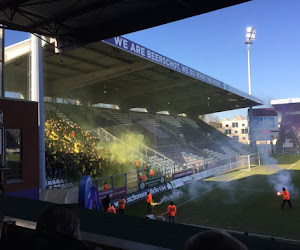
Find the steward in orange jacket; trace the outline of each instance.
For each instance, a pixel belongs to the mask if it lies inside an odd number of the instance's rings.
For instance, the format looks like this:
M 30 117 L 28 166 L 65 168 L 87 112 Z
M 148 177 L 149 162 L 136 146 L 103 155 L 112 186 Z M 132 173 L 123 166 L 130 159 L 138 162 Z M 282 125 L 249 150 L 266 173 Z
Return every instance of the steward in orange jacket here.
M 107 210 L 108 213 L 116 213 L 116 210 L 112 204 L 110 204 L 109 208 Z
M 141 179 L 143 182 L 147 180 L 147 178 L 145 174 L 143 174 Z
M 147 195 L 146 201 L 147 203 L 147 209 L 148 213 L 150 213 L 151 215 L 152 211 L 152 204 L 151 206 L 152 200 L 152 195 L 148 190 Z
M 108 191 L 109 189 L 109 187 L 107 183 L 105 181 L 104 186 L 104 191 Z
M 151 169 L 150 174 L 151 177 L 155 176 L 154 175 L 154 171 L 155 170 Z
M 118 205 L 119 203 L 119 214 L 124 214 L 126 201 L 124 197 L 122 197 L 119 201 Z
M 176 206 L 173 204 L 173 201 L 171 201 L 169 207 L 168 205 L 167 211 L 169 218 L 169 222 L 175 223 L 175 217 L 177 210 Z
M 290 197 L 288 189 L 287 191 L 283 186 L 282 190 L 283 191 L 279 194 L 283 196 L 283 202 L 281 206 L 281 209 L 283 209 L 286 202 L 288 202 L 290 209 L 292 206 L 290 201 Z

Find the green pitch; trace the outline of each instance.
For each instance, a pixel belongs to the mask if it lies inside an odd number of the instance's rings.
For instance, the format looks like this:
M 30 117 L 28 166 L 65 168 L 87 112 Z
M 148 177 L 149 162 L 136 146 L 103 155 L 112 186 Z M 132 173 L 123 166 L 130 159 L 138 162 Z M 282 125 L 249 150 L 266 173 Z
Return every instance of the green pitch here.
M 272 164 L 266 164 L 259 167 L 255 167 L 250 171 L 236 171 L 217 176 L 201 181 L 195 182 L 181 188 L 153 197 L 154 202 L 158 202 L 165 196 L 169 199 L 158 206 L 154 206 L 153 215 L 161 220 L 163 216 L 167 222 L 166 210 L 171 198 L 177 207 L 176 222 L 233 230 L 291 239 L 300 240 L 300 155 L 286 155 L 284 156 L 275 156 Z M 287 183 L 286 188 L 291 187 L 291 200 L 293 208 L 289 208 L 288 204 L 286 204 L 284 210 L 281 210 L 282 197 L 276 195 L 275 183 L 280 185 L 281 175 Z M 147 215 L 146 200 L 130 206 L 126 209 L 126 214 L 144 217 Z

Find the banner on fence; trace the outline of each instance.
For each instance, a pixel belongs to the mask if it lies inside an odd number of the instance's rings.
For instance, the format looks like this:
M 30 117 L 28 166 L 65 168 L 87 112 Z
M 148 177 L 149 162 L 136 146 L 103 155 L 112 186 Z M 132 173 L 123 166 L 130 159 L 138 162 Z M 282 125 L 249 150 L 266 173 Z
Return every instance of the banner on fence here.
M 182 177 L 181 180 L 183 181 L 184 185 L 189 183 L 193 181 L 192 177 L 190 176 L 184 176 L 186 177 Z
M 177 188 L 183 186 L 184 184 L 181 178 L 173 180 L 170 182 L 173 188 Z
M 192 176 L 193 181 L 195 181 L 203 179 L 220 173 L 230 169 L 236 166 L 228 164 L 227 164 L 222 166 L 221 166 L 207 170 L 197 173 L 193 175 Z
M 153 195 L 161 193 L 172 189 L 172 185 L 169 183 L 165 183 L 158 186 L 150 188 L 146 190 L 142 190 L 134 193 L 132 194 L 126 195 L 125 200 L 126 198 L 126 206 L 132 204 L 141 200 L 145 199 L 145 204 L 146 202 L 147 191 L 151 191 L 149 192 Z M 114 200 L 116 201 L 113 201 L 115 208 L 118 208 L 118 200 Z
M 122 186 L 122 187 L 117 188 L 103 192 L 99 194 L 99 200 L 100 200 L 104 199 L 108 194 L 109 196 L 110 200 L 115 199 L 126 195 L 127 191 L 127 187 L 126 186 Z
M 160 178 L 158 178 L 143 182 L 141 182 L 139 186 L 140 188 L 140 190 L 144 190 L 146 188 L 150 188 L 156 186 L 165 182 L 165 177 L 163 176 Z
M 175 172 L 172 176 L 173 181 L 175 179 L 181 178 L 186 176 L 191 175 L 194 173 L 194 169 L 189 169 L 184 171 L 176 173 Z

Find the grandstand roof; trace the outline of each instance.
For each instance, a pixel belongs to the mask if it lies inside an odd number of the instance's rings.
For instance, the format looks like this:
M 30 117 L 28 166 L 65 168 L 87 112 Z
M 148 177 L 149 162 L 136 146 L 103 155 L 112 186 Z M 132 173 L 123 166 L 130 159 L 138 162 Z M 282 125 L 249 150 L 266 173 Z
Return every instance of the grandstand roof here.
M 293 111 L 297 111 L 300 112 L 300 98 L 289 98 L 287 99 L 283 99 L 271 100 L 271 105 L 277 110 L 281 112 Z
M 49 37 L 55 37 L 59 38 L 62 44 L 61 46 L 80 43 L 98 41 L 118 35 L 125 34 L 193 16 L 249 1 L 250 0 L 228 0 L 224 1 L 214 0 L 198 1 L 200 0 L 145 0 L 141 1 L 131 0 L 112 0 L 108 1 L 98 0 L 81 1 L 77 0 L 60 1 L 54 0 L 45 1 L 27 0 L 6 0 L 0 2 L 0 23 L 5 25 L 9 29 L 24 31 L 40 34 Z
M 252 106 L 260 105 L 262 101 L 222 82 L 161 55 L 122 37 L 117 37 L 100 42 L 92 43 L 63 53 L 64 62 L 60 61 L 59 55 L 55 54 L 52 46 L 48 45 L 44 46 L 44 86 L 45 96 L 52 96 L 85 101 L 92 104 L 101 103 L 117 104 L 122 109 L 127 110 L 134 107 L 145 108 L 151 112 L 167 110 L 175 114 L 183 113 L 190 114 L 204 114 Z M 25 96 L 28 88 L 24 82 L 28 72 L 28 57 L 26 57 L 30 51 L 30 40 L 6 48 L 6 71 L 7 91 L 20 92 Z

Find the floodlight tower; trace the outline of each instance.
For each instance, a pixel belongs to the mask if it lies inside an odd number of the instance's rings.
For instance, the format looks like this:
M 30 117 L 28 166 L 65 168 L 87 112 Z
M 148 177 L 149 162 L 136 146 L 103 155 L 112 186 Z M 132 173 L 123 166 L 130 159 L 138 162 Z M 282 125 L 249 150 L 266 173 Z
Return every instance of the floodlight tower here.
M 254 42 L 256 34 L 256 29 L 251 27 L 247 27 L 246 39 L 244 43 L 247 44 L 247 48 L 248 64 L 248 83 L 249 95 L 252 95 L 251 86 L 251 80 L 250 63 L 250 45 Z
M 247 27 L 246 39 L 244 43 L 247 44 L 247 48 L 248 66 L 248 87 L 249 95 L 252 95 L 251 85 L 251 81 L 250 62 L 250 45 L 254 42 L 256 34 L 256 29 L 252 27 Z M 255 151 L 256 149 L 256 144 L 255 139 L 253 135 L 253 110 L 251 105 L 250 108 L 248 112 L 249 128 L 250 145 Z

